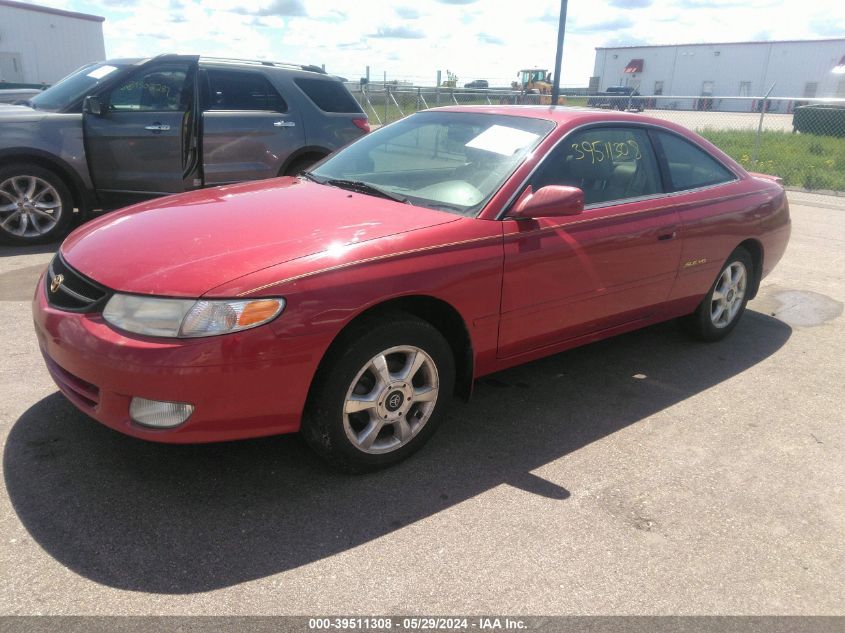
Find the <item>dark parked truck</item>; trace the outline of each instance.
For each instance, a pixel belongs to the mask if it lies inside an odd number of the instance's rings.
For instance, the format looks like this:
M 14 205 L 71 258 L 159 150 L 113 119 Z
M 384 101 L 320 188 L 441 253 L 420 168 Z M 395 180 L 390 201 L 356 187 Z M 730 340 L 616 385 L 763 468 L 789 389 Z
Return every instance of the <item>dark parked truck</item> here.
M 588 98 L 587 106 L 606 109 L 614 109 L 622 111 L 631 110 L 640 112 L 644 110 L 645 103 L 639 92 L 635 88 L 626 86 L 613 86 L 608 88 L 606 92 L 596 94 Z
M 295 174 L 369 131 L 368 118 L 340 80 L 313 66 L 164 54 L 148 60 L 122 59 L 87 65 L 22 105 L 0 105 L 0 241 L 22 244 L 52 241 L 67 233 L 75 216 L 85 219 L 96 209 L 110 209 L 144 199 L 211 186 Z

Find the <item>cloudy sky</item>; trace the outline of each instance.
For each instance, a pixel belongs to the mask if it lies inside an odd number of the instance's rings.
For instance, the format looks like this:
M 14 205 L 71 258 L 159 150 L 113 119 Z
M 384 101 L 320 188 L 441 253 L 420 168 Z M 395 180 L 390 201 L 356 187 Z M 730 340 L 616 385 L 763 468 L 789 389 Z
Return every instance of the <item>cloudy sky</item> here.
M 197 53 L 325 64 L 328 71 L 357 80 L 370 65 L 371 77 L 405 79 L 432 84 L 437 70 L 456 72 L 461 83 L 482 77 L 498 85 L 509 83 L 521 67 L 553 67 L 560 0 L 39 0 L 43 4 L 105 16 L 106 51 L 109 56 L 148 56 L 164 52 Z M 593 68 L 596 46 L 695 42 L 845 37 L 845 0 L 570 0 L 564 54 L 563 85 L 586 85 Z

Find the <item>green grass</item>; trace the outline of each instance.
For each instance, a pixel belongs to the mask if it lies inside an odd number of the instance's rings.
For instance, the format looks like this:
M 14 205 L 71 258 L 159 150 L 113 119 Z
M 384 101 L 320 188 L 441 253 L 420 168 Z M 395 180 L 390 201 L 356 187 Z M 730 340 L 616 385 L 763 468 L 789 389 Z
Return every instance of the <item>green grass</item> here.
M 764 132 L 761 137 L 758 162 L 753 161 L 756 131 L 742 131 L 705 129 L 699 133 L 740 163 L 748 170 L 780 176 L 786 185 L 815 190 L 826 190 L 845 191 L 845 138 L 772 131 Z

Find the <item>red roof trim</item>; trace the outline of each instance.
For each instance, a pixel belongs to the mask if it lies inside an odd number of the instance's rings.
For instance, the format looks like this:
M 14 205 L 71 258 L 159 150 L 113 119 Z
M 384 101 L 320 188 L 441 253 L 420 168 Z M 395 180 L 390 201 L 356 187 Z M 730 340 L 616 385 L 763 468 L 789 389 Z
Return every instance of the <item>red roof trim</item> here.
M 0 6 L 56 15 L 73 18 L 97 22 L 104 22 L 105 18 L 101 16 L 69 11 L 22 2 L 18 2 L 13 0 L 0 0 Z

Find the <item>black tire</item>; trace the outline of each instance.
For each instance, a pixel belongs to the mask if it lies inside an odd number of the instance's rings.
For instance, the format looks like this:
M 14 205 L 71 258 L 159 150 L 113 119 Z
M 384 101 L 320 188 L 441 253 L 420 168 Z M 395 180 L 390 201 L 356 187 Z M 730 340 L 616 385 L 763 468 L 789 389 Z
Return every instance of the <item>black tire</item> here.
M 282 175 L 287 176 L 296 176 L 303 171 L 307 170 L 317 162 L 323 158 L 321 157 L 308 156 L 295 159 L 285 170 Z
M 749 253 L 743 248 L 739 246 L 728 258 L 718 274 L 709 291 L 694 313 L 681 320 L 685 330 L 696 339 L 708 342 L 718 341 L 729 335 L 737 325 L 745 311 L 748 300 L 752 282 L 755 274 L 753 261 Z M 718 324 L 713 319 L 714 307 L 714 296 L 727 269 L 741 265 L 744 269 L 744 284 L 741 290 L 741 297 L 737 298 L 736 295 L 727 294 L 736 304 L 736 309 L 732 317 L 728 318 L 726 322 Z M 723 312 L 718 312 L 718 306 L 714 309 L 720 315 L 720 319 L 730 314 L 730 308 L 723 307 Z
M 308 444 L 333 467 L 346 472 L 359 473 L 380 469 L 404 460 L 424 445 L 442 421 L 444 412 L 453 394 L 455 377 L 454 357 L 450 346 L 440 332 L 429 323 L 407 313 L 391 312 L 352 326 L 331 349 L 312 388 L 303 418 L 302 434 Z M 371 360 L 388 350 L 403 346 L 423 350 L 436 369 L 437 395 L 425 421 L 418 427 L 409 441 L 378 453 L 367 452 L 349 438 L 350 433 L 357 435 L 353 425 L 358 424 L 360 433 L 370 424 L 378 423 L 381 430 L 376 433 L 376 442 L 400 441 L 393 435 L 398 432 L 393 422 L 362 422 L 353 415 L 380 416 L 379 409 L 348 415 L 344 414 L 347 395 L 367 377 Z M 408 406 L 406 419 L 420 421 L 416 417 L 428 403 L 409 404 L 412 398 L 402 401 L 402 407 Z M 378 399 L 387 401 L 393 388 L 374 386 L 371 393 L 384 393 Z M 414 375 L 432 375 L 428 363 Z M 392 363 L 395 355 L 388 355 Z M 410 384 L 412 392 L 416 385 Z
M 64 181 L 52 171 L 35 164 L 21 163 L 0 168 L 0 210 L 13 203 L 13 200 L 1 192 L 10 190 L 12 179 L 35 179 L 40 188 L 44 182 L 53 190 L 45 199 L 59 204 L 59 206 L 44 212 L 58 217 L 54 225 L 42 233 L 36 233 L 37 229 L 33 230 L 33 226 L 38 227 L 43 226 L 43 217 L 34 216 L 35 212 L 31 210 L 29 217 L 36 217 L 36 220 L 28 220 L 24 228 L 21 220 L 12 219 L 7 228 L 3 223 L 9 220 L 11 215 L 18 213 L 18 209 L 14 208 L 7 212 L 0 211 L 0 242 L 8 244 L 23 245 L 43 244 L 58 240 L 67 234 L 73 221 L 74 211 L 73 199 L 70 191 Z M 20 229 L 22 234 L 15 234 Z

